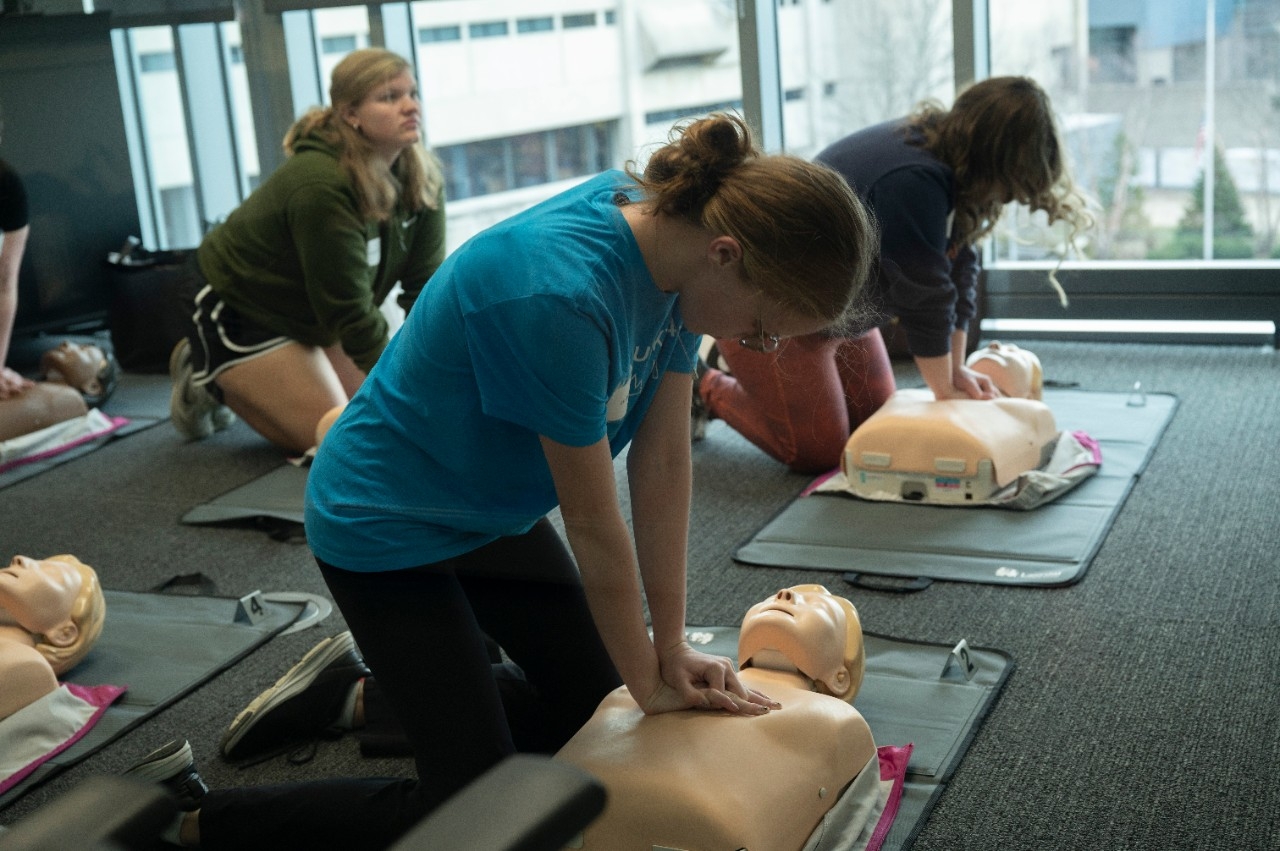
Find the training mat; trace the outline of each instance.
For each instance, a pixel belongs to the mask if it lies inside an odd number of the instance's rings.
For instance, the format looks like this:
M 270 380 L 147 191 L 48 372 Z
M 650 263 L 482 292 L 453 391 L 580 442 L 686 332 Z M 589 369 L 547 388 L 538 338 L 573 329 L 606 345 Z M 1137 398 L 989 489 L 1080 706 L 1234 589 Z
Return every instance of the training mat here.
M 223 523 L 232 521 L 268 518 L 299 524 L 303 523 L 305 489 L 308 467 L 287 463 L 247 483 L 189 510 L 182 518 L 183 523 L 195 525 Z
M 241 602 L 234 598 L 104 591 L 107 611 L 103 632 L 88 656 L 63 678 L 63 682 L 87 686 L 113 685 L 127 687 L 127 691 L 109 707 L 96 724 L 75 744 L 49 759 L 0 798 L 0 810 L 24 793 L 99 749 L 224 670 L 232 666 L 289 625 L 304 611 L 305 603 L 271 601 L 257 596 L 252 619 L 247 615 L 238 617 Z
M 28 456 L 16 457 L 0 463 L 0 488 L 12 485 L 87 454 L 112 441 L 143 430 L 159 423 L 161 419 L 144 417 L 134 418 L 116 417 L 109 420 L 107 425 L 87 435 L 78 435 L 56 446 L 43 446 Z
M 1025 512 L 996 507 L 965 507 L 864 501 L 846 493 L 807 493 L 791 502 L 733 554 L 735 560 L 746 565 L 842 571 L 856 584 L 863 575 L 886 576 L 1015 585 L 1055 586 L 1071 584 L 1081 578 L 1177 409 L 1177 398 L 1168 394 L 1112 393 L 1046 388 L 1044 396 L 1061 430 L 1084 431 L 1100 443 L 1103 464 L 1096 473 L 1053 502 Z
M 909 848 L 956 769 L 1016 665 L 1009 655 L 999 650 L 917 642 L 863 632 L 866 662 L 864 679 L 854 703 L 868 723 L 877 745 L 914 746 L 909 760 L 899 810 L 882 848 L 886 851 Z M 685 638 L 700 651 L 737 659 L 738 627 L 688 627 Z
M 55 449 L 46 446 L 31 456 L 0 463 L 0 489 L 15 484 L 94 451 L 107 443 L 147 429 L 168 419 L 168 376 L 144 376 L 125 374 L 112 394 L 101 407 L 101 414 L 112 421 L 112 426 L 91 439 L 77 439 Z

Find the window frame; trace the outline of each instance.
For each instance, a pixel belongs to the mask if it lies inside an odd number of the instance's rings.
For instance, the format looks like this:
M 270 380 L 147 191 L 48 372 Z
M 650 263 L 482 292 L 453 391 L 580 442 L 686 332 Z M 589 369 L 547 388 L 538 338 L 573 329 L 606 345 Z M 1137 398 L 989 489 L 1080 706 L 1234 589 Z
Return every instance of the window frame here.
M 1276 272 L 1280 263 L 1261 260 L 1242 262 L 1226 261 L 1080 261 L 1063 263 L 1059 276 L 1070 297 L 1065 310 L 1047 280 L 1055 261 L 996 261 L 988 243 L 984 248 L 979 314 L 990 319 L 1074 320 L 1079 319 L 1206 321 L 1240 322 L 1262 320 L 1273 323 L 1272 345 L 1280 347 L 1280 286 Z M 781 103 L 777 53 L 776 5 L 768 0 L 745 0 L 739 4 L 744 99 L 747 118 L 763 135 L 767 149 L 784 149 L 781 118 L 775 107 Z M 952 0 L 955 76 L 957 89 L 990 75 L 990 22 L 988 0 Z M 1121 330 L 1095 335 L 1094 339 L 1133 340 L 1133 333 Z M 1076 333 L 1064 322 L 1061 331 L 1043 331 L 1038 336 L 1071 337 Z M 1235 337 L 1208 334 L 1195 342 L 1239 342 Z
M 983 315 L 990 318 L 1231 319 L 1267 319 L 1280 324 L 1280 285 L 1275 284 L 1278 263 L 1263 261 L 1241 263 L 1219 260 L 1210 262 L 1146 261 L 1138 264 L 1110 261 L 1065 263 L 1061 277 L 1072 301 L 1065 312 L 1045 280 L 1053 262 L 996 261 L 988 247 L 985 253 Z M 294 104 L 322 102 L 323 88 L 315 58 L 306 56 L 308 36 L 304 12 L 272 13 L 270 8 L 311 9 L 339 5 L 331 0 L 278 0 L 262 4 L 241 4 L 241 30 L 245 65 L 249 79 L 261 174 L 268 174 L 284 159 L 277 143 L 293 119 Z M 737 15 L 742 83 L 742 111 L 767 151 L 785 151 L 782 114 L 784 99 L 780 71 L 777 0 L 738 0 Z M 954 75 L 958 87 L 988 76 L 991 68 L 988 0 L 952 0 Z M 207 222 L 225 203 L 212 186 L 226 170 L 212 165 L 219 159 L 205 133 L 187 128 L 200 143 L 192 145 L 195 172 L 200 176 L 201 215 Z M 372 41 L 395 48 L 416 43 L 417 32 L 400 32 L 408 20 L 407 3 L 369 4 Z M 204 97 L 189 82 L 183 97 Z M 139 211 L 145 222 L 155 212 Z M 285 63 L 270 60 L 283 55 Z

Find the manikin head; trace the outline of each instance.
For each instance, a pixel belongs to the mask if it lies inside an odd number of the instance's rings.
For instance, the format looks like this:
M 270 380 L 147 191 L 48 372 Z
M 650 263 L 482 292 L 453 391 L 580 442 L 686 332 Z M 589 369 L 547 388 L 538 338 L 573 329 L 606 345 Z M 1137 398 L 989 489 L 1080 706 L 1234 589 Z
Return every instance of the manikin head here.
M 967 358 L 966 365 L 975 371 L 989 376 L 1004 396 L 1012 398 L 1043 399 L 1043 375 L 1040 361 L 1035 354 L 1014 344 L 1008 344 L 994 341 L 984 347 L 976 350 Z
M 67 385 L 78 390 L 89 406 L 96 406 L 105 401 L 115 388 L 118 378 L 118 366 L 115 360 L 102 349 L 95 345 L 63 341 L 60 345 L 44 352 L 41 357 L 41 371 L 46 380 Z
M 0 570 L 0 625 L 17 626 L 31 634 L 35 648 L 50 664 L 55 673 L 60 675 L 71 668 L 86 655 L 101 633 L 105 614 L 105 603 L 95 570 L 71 555 L 58 555 L 39 560 L 17 554 L 8 566 Z
M 865 658 L 860 621 L 856 609 L 848 599 L 831 594 L 823 585 L 803 584 L 780 590 L 776 595 L 751 607 L 743 618 L 739 641 L 739 668 L 755 667 L 797 671 L 813 681 L 816 690 L 851 702 L 857 693 L 864 674 Z

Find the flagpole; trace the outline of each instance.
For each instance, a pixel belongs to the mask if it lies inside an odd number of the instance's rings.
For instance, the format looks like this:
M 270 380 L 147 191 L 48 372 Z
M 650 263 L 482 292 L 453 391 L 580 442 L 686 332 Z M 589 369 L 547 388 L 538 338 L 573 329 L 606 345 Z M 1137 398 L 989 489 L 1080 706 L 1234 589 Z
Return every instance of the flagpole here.
M 1205 55 L 1206 59 L 1205 142 L 1206 155 L 1204 160 L 1203 201 L 1203 259 L 1213 260 L 1213 245 L 1215 210 L 1215 168 L 1216 164 L 1215 119 L 1216 75 L 1216 0 L 1206 0 L 1206 36 Z

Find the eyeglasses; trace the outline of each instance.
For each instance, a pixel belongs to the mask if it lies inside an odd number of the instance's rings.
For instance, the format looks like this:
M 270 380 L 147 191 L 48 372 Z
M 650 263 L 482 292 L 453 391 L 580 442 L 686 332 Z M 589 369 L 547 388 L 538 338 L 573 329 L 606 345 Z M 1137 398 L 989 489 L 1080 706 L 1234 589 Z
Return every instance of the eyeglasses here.
M 779 336 L 767 334 L 761 325 L 761 329 L 758 337 L 745 337 L 738 340 L 740 346 L 759 353 L 771 353 L 776 352 L 779 347 L 781 340 Z

